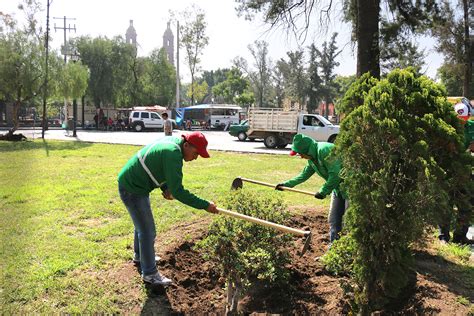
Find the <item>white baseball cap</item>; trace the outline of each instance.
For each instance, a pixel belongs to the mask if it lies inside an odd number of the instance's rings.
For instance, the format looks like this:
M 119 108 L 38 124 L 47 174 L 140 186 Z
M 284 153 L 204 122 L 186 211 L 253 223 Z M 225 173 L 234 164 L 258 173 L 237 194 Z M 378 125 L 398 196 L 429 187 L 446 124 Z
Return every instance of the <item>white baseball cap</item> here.
M 468 120 L 469 116 L 469 109 L 466 104 L 461 103 L 457 103 L 454 107 L 454 109 L 456 113 L 459 118 L 464 120 Z

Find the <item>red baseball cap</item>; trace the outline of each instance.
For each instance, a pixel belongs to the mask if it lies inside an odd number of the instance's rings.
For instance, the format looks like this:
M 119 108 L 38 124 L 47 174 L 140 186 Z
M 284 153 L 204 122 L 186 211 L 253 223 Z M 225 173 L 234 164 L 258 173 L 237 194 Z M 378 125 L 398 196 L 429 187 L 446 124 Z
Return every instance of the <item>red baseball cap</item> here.
M 193 133 L 184 134 L 183 137 L 187 142 L 195 147 L 199 155 L 204 158 L 209 158 L 210 156 L 206 149 L 208 144 L 208 143 L 204 135 L 200 132 L 191 132 Z

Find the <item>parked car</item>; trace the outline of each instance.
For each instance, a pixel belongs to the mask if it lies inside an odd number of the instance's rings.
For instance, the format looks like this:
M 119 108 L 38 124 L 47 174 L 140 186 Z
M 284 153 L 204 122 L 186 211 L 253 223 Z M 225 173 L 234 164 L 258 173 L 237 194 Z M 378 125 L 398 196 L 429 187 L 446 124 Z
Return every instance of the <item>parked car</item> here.
M 129 128 L 135 131 L 140 132 L 146 129 L 163 129 L 163 119 L 158 113 L 150 111 L 131 111 L 129 118 Z
M 248 137 L 247 132 L 249 128 L 248 120 L 244 120 L 239 124 L 231 125 L 229 129 L 229 134 L 232 136 L 237 137 L 239 141 L 245 141 Z M 249 138 L 250 140 L 254 140 L 256 138 Z

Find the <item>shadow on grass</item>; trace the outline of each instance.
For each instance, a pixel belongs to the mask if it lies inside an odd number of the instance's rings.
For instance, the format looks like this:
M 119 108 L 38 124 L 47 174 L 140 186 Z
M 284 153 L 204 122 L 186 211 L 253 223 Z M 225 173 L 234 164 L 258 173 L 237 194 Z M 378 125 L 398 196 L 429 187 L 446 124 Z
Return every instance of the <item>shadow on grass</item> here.
M 91 143 L 75 141 L 76 142 L 68 141 L 50 141 L 42 139 L 43 140 L 32 141 L 14 142 L 0 141 L 0 151 L 5 152 L 16 152 L 27 151 L 31 150 L 44 149 L 47 156 L 49 156 L 49 151 L 73 150 L 82 149 L 94 145 Z

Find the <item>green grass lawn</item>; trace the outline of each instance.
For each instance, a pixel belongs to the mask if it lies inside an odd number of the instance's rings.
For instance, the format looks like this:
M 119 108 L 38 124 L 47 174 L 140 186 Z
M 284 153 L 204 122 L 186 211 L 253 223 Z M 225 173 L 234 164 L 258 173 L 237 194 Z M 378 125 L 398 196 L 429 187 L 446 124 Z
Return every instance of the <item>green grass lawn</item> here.
M 131 259 L 132 254 L 133 226 L 130 218 L 118 195 L 116 177 L 125 162 L 140 148 L 135 146 L 37 140 L 17 143 L 0 142 L 0 245 L 0 296 L 1 314 L 38 313 L 88 313 L 95 312 L 120 313 L 120 295 L 126 295 L 126 289 L 114 289 L 113 279 L 107 285 L 87 276 L 112 269 Z M 202 159 L 184 164 L 184 186 L 201 197 L 218 202 L 228 193 L 233 179 L 238 176 L 274 183 L 287 179 L 297 174 L 307 162 L 299 158 L 276 155 L 223 153 L 211 151 L 212 159 Z M 165 201 L 159 192 L 155 192 L 150 196 L 158 233 L 168 230 L 179 223 L 201 216 L 213 216 L 203 211 L 193 209 L 176 201 Z M 319 201 L 310 196 L 287 192 L 283 192 L 285 201 L 292 206 L 328 205 L 329 199 Z M 311 191 L 317 190 L 322 183 L 321 179 L 315 176 L 298 188 Z M 264 194 L 269 194 L 272 188 L 243 183 Z

